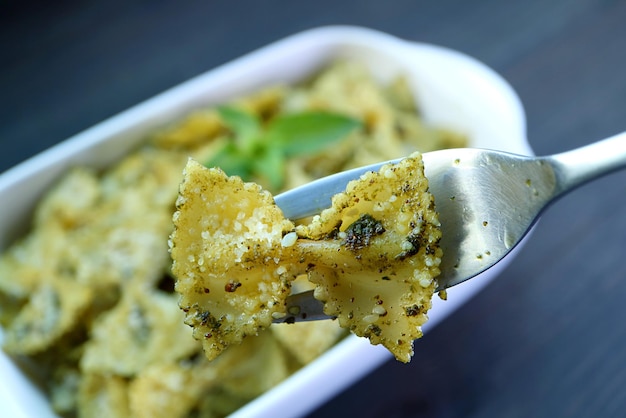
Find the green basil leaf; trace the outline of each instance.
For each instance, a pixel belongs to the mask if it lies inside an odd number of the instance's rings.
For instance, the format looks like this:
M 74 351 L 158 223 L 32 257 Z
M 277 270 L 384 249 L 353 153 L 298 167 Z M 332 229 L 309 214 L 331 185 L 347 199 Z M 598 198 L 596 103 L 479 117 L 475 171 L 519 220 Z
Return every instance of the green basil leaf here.
M 314 153 L 322 150 L 330 144 L 337 142 L 361 125 L 360 121 L 346 116 L 324 112 L 306 112 L 301 113 L 279 116 L 272 120 L 268 126 L 265 136 L 274 146 L 280 147 L 286 157 Z
M 213 167 L 220 167 L 227 175 L 231 176 L 235 175 L 240 177 L 245 181 L 249 181 L 251 177 L 253 169 L 253 162 L 248 155 L 242 153 L 234 143 L 229 142 L 221 149 L 208 161 L 204 165 L 210 168 Z
M 283 186 L 285 179 L 285 156 L 281 149 L 269 146 L 267 147 L 260 148 L 255 156 L 253 163 L 254 172 L 263 178 L 269 183 L 272 192 L 278 192 Z
M 266 181 L 275 193 L 281 189 L 285 181 L 286 157 L 315 153 L 320 151 L 329 145 L 342 139 L 361 124 L 357 119 L 326 112 L 308 112 L 279 116 L 272 120 L 264 129 L 259 118 L 252 114 L 227 106 L 217 108 L 225 124 L 233 131 L 233 140 L 225 145 L 205 166 L 219 166 L 229 175 L 238 175 L 246 182 L 258 177 Z
M 233 132 L 235 137 L 235 141 L 244 147 L 254 140 L 252 139 L 259 134 L 261 129 L 261 124 L 258 118 L 252 114 L 232 107 L 222 106 L 218 108 L 218 112 L 225 123 Z

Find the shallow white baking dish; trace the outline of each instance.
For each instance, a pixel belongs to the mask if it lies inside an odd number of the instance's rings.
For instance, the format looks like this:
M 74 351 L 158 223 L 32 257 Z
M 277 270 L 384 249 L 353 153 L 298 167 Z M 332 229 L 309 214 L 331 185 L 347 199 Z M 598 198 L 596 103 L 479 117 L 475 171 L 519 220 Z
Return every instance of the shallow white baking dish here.
M 68 166 L 82 164 L 103 167 L 115 161 L 141 141 L 146 133 L 172 121 L 194 108 L 214 104 L 276 82 L 296 82 L 313 73 L 331 60 L 338 58 L 354 60 L 365 63 L 377 78 L 388 80 L 399 73 L 408 75 L 426 120 L 467 133 L 473 147 L 497 149 L 528 155 L 533 154 L 526 140 L 524 112 L 517 96 L 505 81 L 486 66 L 463 54 L 436 46 L 405 41 L 373 30 L 355 27 L 335 26 L 310 30 L 291 36 L 192 79 L 91 128 L 36 156 L 0 175 L 0 193 L 3 214 L 0 218 L 0 250 L 8 246 L 13 239 L 26 229 L 33 206 L 39 197 Z M 237 417 L 265 416 L 282 417 L 304 415 L 391 357 L 385 349 L 371 346 L 368 341 L 352 336 L 343 341 L 277 387 L 245 406 L 233 415 Z M 54 416 L 45 398 L 34 386 L 11 358 L 0 352 L 0 401 L 2 416 L 21 417 L 37 417 Z M 480 276 L 450 290 L 447 302 L 435 300 L 426 332 L 458 307 L 498 274 L 514 254 Z

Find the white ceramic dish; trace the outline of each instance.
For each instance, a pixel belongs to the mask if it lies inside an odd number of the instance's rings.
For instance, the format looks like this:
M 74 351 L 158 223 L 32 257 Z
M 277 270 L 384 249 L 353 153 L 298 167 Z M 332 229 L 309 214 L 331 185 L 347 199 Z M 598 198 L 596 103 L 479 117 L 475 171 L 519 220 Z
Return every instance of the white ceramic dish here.
M 468 134 L 473 147 L 497 149 L 528 155 L 532 154 L 525 135 L 525 118 L 521 104 L 511 87 L 493 71 L 466 55 L 440 47 L 404 41 L 392 36 L 364 28 L 339 26 L 314 29 L 287 38 L 199 76 L 67 140 L 0 175 L 0 193 L 3 208 L 0 220 L 0 250 L 6 247 L 26 226 L 34 204 L 47 187 L 70 165 L 87 164 L 101 168 L 117 160 L 143 138 L 145 133 L 174 120 L 196 107 L 214 104 L 276 82 L 296 82 L 317 70 L 330 60 L 345 58 L 365 63 L 376 77 L 384 81 L 399 73 L 407 74 L 427 121 L 448 126 Z M 278 417 L 299 416 L 310 411 L 391 357 L 385 349 L 372 346 L 365 340 L 350 336 L 283 383 L 236 412 L 235 417 L 268 416 Z M 2 416 L 21 417 L 37 417 L 54 416 L 46 400 L 10 358 L 0 351 L 0 403 Z M 448 302 L 435 301 L 426 331 L 447 316 L 498 274 L 506 264 L 510 257 L 475 279 L 449 290 Z

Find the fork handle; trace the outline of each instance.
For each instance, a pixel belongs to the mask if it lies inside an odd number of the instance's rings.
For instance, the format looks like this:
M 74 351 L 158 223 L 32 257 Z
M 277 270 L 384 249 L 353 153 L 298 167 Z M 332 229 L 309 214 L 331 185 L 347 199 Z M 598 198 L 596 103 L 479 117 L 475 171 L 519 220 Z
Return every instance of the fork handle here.
M 601 141 L 569 151 L 544 158 L 554 166 L 558 189 L 555 194 L 562 194 L 587 182 L 602 176 L 621 169 L 626 168 L 626 131 Z

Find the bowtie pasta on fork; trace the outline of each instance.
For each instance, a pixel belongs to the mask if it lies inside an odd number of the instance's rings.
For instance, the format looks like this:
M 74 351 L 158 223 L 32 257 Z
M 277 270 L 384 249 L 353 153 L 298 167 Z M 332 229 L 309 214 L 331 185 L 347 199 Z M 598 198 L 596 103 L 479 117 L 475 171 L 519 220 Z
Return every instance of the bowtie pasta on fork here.
M 423 170 L 421 156 L 417 153 L 394 165 L 385 165 L 377 172 L 370 172 L 349 183 L 345 191 L 334 196 L 331 207 L 323 211 L 308 223 L 298 225 L 285 218 L 269 193 L 255 183 L 244 183 L 239 177 L 229 177 L 218 168 L 207 168 L 192 160 L 188 162 L 180 188 L 170 245 L 177 292 L 181 294 L 180 305 L 186 316 L 185 322 L 193 328 L 194 337 L 202 342 L 207 358 L 213 359 L 229 346 L 270 326 L 273 319 L 286 314 L 285 300 L 290 293 L 291 281 L 304 274 L 316 286 L 315 297 L 325 303 L 325 313 L 337 317 L 340 326 L 390 350 L 399 361 L 408 362 L 413 354 L 412 342 L 422 335 L 421 326 L 426 322 L 436 284 L 442 252 L 438 245 L 441 235 L 438 218 Z

